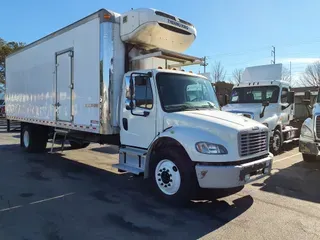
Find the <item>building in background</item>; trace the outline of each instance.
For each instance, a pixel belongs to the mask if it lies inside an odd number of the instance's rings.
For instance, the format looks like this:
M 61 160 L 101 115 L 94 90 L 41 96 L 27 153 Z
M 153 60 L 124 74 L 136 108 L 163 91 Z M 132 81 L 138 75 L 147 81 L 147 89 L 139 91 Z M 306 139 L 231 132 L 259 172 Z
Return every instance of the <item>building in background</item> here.
M 226 105 L 225 101 L 225 97 L 223 96 L 227 95 L 230 96 L 232 91 L 233 85 L 232 83 L 222 82 L 215 82 L 217 83 L 212 83 L 213 87 L 215 88 L 216 94 L 218 98 L 220 105 L 221 106 L 222 106 Z

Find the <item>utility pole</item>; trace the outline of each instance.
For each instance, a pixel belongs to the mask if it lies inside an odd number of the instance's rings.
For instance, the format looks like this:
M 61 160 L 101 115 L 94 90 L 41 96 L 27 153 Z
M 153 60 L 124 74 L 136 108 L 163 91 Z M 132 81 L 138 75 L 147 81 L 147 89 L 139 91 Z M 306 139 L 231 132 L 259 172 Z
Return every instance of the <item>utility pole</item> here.
M 271 64 L 275 64 L 275 48 L 276 47 L 272 46 L 271 56 L 273 56 L 273 60 L 271 60 Z
M 206 66 L 208 66 L 207 59 L 207 58 L 205 55 L 203 59 L 203 64 L 200 65 L 204 67 L 204 74 L 206 71 Z
M 291 69 L 291 60 L 290 62 L 290 85 L 292 82 L 292 75 L 291 72 L 292 74 Z

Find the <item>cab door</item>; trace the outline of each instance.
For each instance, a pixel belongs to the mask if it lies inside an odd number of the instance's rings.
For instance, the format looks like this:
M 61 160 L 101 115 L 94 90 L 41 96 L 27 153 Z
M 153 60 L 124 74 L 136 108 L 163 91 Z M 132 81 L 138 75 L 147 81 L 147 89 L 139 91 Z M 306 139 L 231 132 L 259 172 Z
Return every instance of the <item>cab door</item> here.
M 155 89 L 154 78 L 145 72 L 138 73 L 130 74 L 125 76 L 123 91 L 121 101 L 120 123 L 121 127 L 120 134 L 121 144 L 123 145 L 147 149 L 155 137 L 156 135 L 156 121 L 157 117 L 156 107 L 157 95 Z
M 289 88 L 285 86 L 281 88 L 280 102 L 281 110 L 281 123 L 284 125 L 288 125 L 292 119 L 294 114 L 294 104 L 292 104 L 289 106 L 288 100 Z

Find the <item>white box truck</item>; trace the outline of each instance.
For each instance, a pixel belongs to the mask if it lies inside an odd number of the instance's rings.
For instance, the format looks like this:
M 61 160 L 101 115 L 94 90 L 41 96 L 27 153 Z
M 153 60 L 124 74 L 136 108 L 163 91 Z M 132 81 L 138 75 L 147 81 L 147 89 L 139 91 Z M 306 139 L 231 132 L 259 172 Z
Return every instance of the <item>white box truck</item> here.
M 143 176 L 151 181 L 156 192 L 164 199 L 174 202 L 190 199 L 198 188 L 230 188 L 242 186 L 247 183 L 270 174 L 273 158 L 268 145 L 268 128 L 262 124 L 244 117 L 220 111 L 218 102 L 210 82 L 203 76 L 183 71 L 182 66 L 202 63 L 202 59 L 182 54 L 196 39 L 196 28 L 190 23 L 173 15 L 152 9 L 135 9 L 121 15 L 108 10 L 103 9 L 43 38 L 10 55 L 6 60 L 7 89 L 6 93 L 7 115 L 8 119 L 21 121 L 21 145 L 29 152 L 43 151 L 46 147 L 48 138 L 55 140 L 57 133 L 68 139 L 72 147 L 78 148 L 85 147 L 91 142 L 119 145 L 119 163 L 114 166 L 120 170 Z
M 272 64 L 247 67 L 243 73 L 241 83 L 235 85 L 232 90 L 229 103 L 222 108 L 223 111 L 231 112 L 240 115 L 242 115 L 260 122 L 268 127 L 270 131 L 270 151 L 275 155 L 279 154 L 284 144 L 299 140 L 298 128 L 291 125 L 294 118 L 294 92 L 290 91 L 291 89 L 290 83 L 282 80 L 282 63 L 278 64 Z

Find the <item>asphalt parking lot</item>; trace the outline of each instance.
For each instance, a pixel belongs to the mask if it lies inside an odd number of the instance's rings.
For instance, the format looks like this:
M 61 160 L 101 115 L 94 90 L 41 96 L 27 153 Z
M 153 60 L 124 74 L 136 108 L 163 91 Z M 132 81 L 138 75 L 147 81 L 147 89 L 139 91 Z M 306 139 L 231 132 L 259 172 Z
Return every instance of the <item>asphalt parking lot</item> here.
M 110 166 L 117 161 L 117 148 L 110 146 L 102 146 L 94 144 L 85 149 L 75 150 L 66 149 L 63 153 L 25 154 L 19 145 L 19 132 L 7 133 L 5 123 L 0 121 L 0 239 L 9 240 L 13 239 L 26 240 L 46 239 L 50 240 L 75 239 L 192 239 L 320 239 L 320 163 L 304 163 L 296 146 L 290 146 L 284 153 L 275 157 L 272 175 L 247 186 L 242 190 L 232 195 L 216 199 L 213 194 L 208 194 L 204 200 L 190 203 L 189 207 L 184 209 L 168 206 L 158 201 L 150 194 L 143 179 L 126 174 L 120 174 Z

